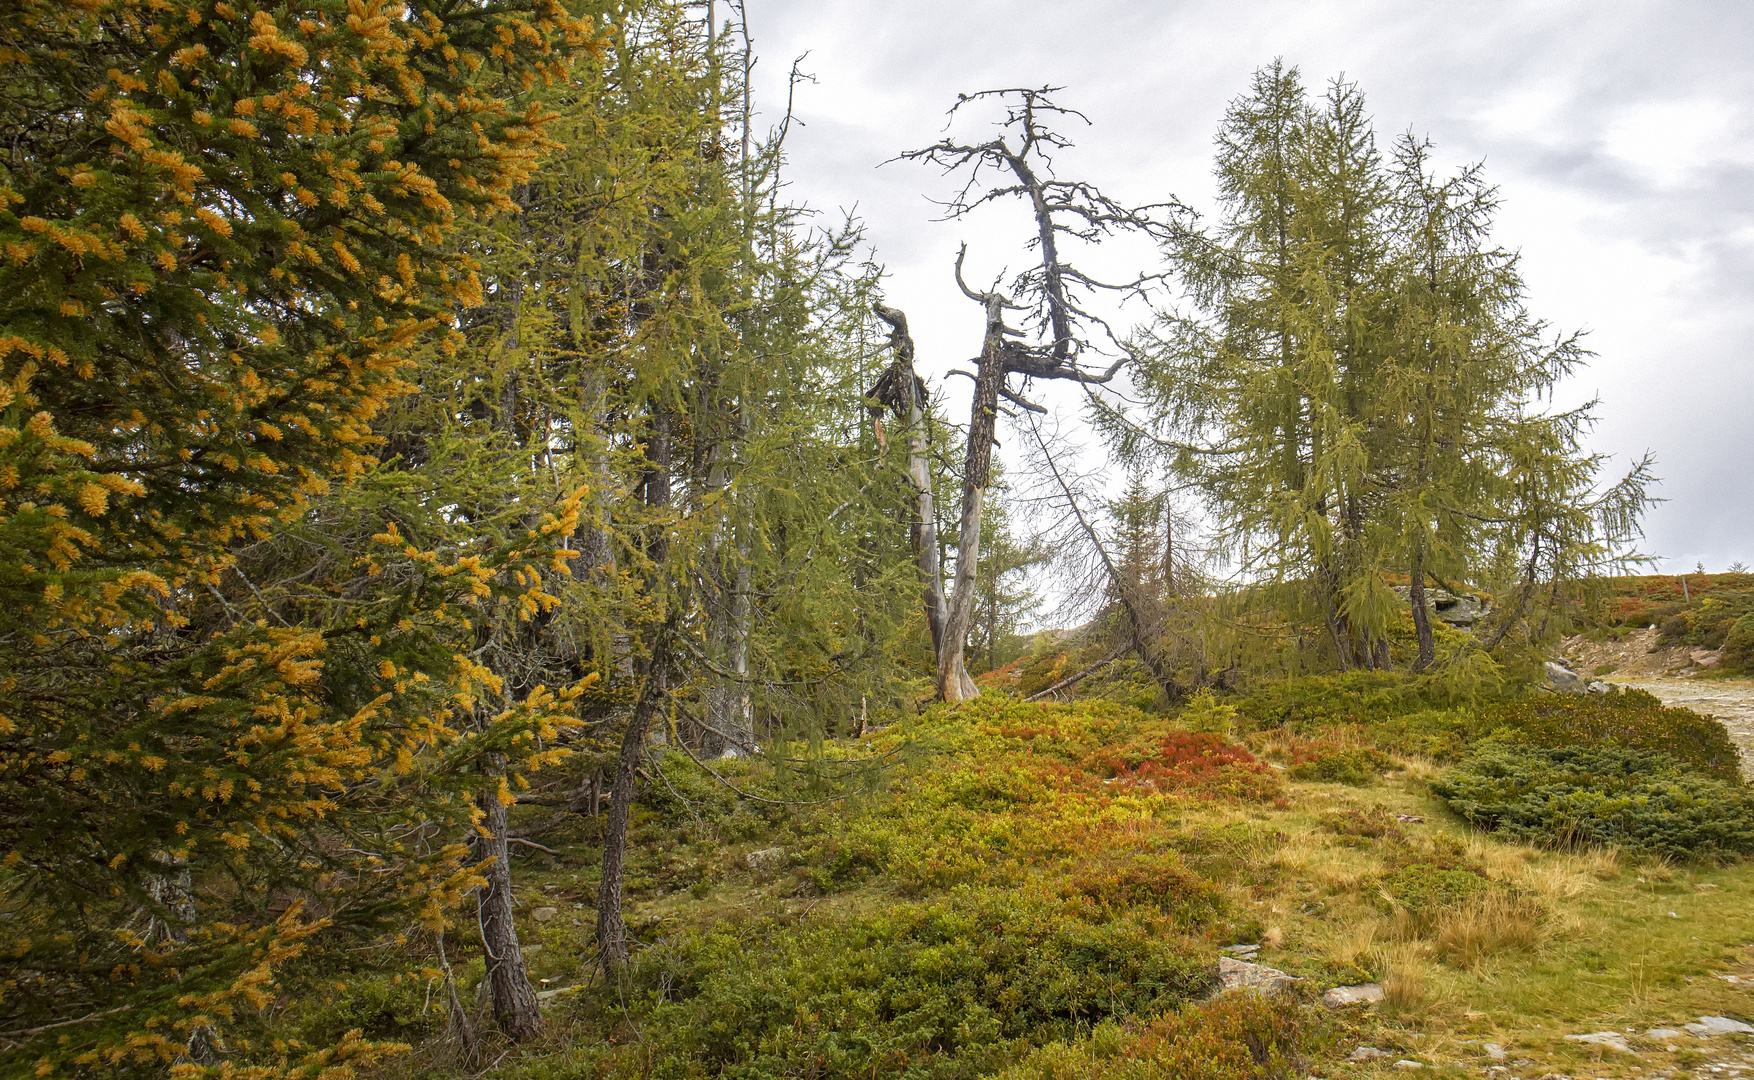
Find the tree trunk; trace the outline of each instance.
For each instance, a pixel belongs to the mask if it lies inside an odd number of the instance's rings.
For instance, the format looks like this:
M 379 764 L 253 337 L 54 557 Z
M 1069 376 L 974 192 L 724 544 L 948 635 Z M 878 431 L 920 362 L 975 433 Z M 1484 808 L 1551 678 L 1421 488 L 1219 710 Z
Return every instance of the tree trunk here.
M 966 671 L 964 653 L 975 599 L 985 492 L 989 477 L 1000 386 L 1007 373 L 1002 330 L 1002 308 L 997 297 L 987 298 L 987 329 L 977 374 L 967 440 L 962 503 L 958 537 L 956 573 L 945 629 L 938 649 L 937 694 L 940 701 L 971 700 L 981 695 Z
M 503 1031 L 516 1042 L 540 1035 L 543 1029 L 539 1005 L 529 979 L 514 924 L 514 900 L 508 848 L 508 808 L 500 799 L 500 781 L 505 775 L 506 757 L 497 753 L 486 756 L 485 773 L 489 783 L 478 795 L 478 803 L 485 816 L 479 845 L 488 862 L 483 868 L 487 883 L 478 893 L 478 913 L 495 1019 Z
M 670 618 L 651 635 L 644 682 L 622 742 L 604 834 L 597 918 L 599 961 L 606 973 L 624 969 L 631 954 L 622 910 L 627 831 L 633 801 L 637 794 L 637 776 L 651 722 L 661 708 L 667 687 L 675 616 L 674 606 Z M 670 507 L 672 479 L 671 416 L 666 408 L 656 407 L 646 447 L 648 465 L 643 480 L 643 496 L 648 507 L 661 511 Z M 644 586 L 647 595 L 657 599 L 669 551 L 667 515 L 660 514 L 646 549 L 651 566 Z
M 910 525 L 910 540 L 922 589 L 923 606 L 928 622 L 935 658 L 941 651 L 949 614 L 944 589 L 924 407 L 924 389 L 913 367 L 915 348 L 905 313 L 874 302 L 873 312 L 891 327 L 890 344 L 895 358 L 890 370 L 869 395 L 888 405 L 905 424 L 908 447 L 908 478 L 915 491 L 915 504 Z
M 622 742 L 604 834 L 601 874 L 597 911 L 597 936 L 600 964 L 607 973 L 626 967 L 631 952 L 622 911 L 627 833 L 632 804 L 637 794 L 638 771 L 650 727 L 665 695 L 670 657 L 670 640 L 667 626 L 656 636 L 645 682 Z
M 909 533 L 922 587 L 923 603 L 929 625 L 935 656 L 942 651 L 945 628 L 949 620 L 939 553 L 940 547 L 923 411 L 915 393 L 910 389 L 915 374 L 910 363 L 904 372 L 910 384 L 908 399 L 908 475 L 916 493 L 914 519 Z
M 1409 599 L 1418 642 L 1418 655 L 1412 667 L 1414 673 L 1423 673 L 1435 659 L 1435 641 L 1425 590 L 1422 546 L 1416 544 L 1411 572 Z

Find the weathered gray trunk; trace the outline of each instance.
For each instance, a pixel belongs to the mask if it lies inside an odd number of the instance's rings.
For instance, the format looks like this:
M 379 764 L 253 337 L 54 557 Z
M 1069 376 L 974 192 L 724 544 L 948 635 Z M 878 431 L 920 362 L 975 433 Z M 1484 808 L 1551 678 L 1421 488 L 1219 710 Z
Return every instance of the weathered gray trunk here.
M 509 1037 L 518 1042 L 541 1034 L 543 1027 L 538 1004 L 521 950 L 514 921 L 514 897 L 509 858 L 507 806 L 500 800 L 500 781 L 505 776 L 506 760 L 502 754 L 489 754 L 484 763 L 487 782 L 477 797 L 484 817 L 479 847 L 487 861 L 482 871 L 488 883 L 478 892 L 478 914 L 486 963 L 486 973 L 496 1022 Z
M 940 543 L 936 519 L 924 413 L 916 397 L 910 393 L 908 413 L 908 476 L 915 490 L 915 512 L 910 535 L 922 588 L 924 608 L 927 616 L 935 655 L 941 651 L 948 615 L 940 559 Z M 905 373 L 911 378 L 914 372 L 910 364 Z
M 966 451 L 962 505 L 958 534 L 956 573 L 945 629 L 938 649 L 937 694 L 942 701 L 971 700 L 981 695 L 965 667 L 965 647 L 976 595 L 985 491 L 989 478 L 1000 387 L 1006 375 L 1001 300 L 994 295 L 987 300 L 987 327 L 976 377 Z

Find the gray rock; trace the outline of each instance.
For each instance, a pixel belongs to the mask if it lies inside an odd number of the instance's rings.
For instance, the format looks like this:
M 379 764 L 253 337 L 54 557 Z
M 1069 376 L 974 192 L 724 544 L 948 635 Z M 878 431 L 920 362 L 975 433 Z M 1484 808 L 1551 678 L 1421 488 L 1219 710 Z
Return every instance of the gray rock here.
M 1507 1059 L 1508 1055 L 1501 1045 L 1493 1043 L 1485 1043 L 1482 1048 L 1491 1061 L 1502 1061 Z
M 1549 660 L 1544 665 L 1546 680 L 1550 688 L 1561 693 L 1580 693 L 1584 691 L 1583 681 L 1576 673 L 1563 665 Z
M 583 988 L 577 985 L 536 992 L 535 996 L 540 1005 L 552 1004 L 560 996 L 576 992 Z
M 1615 1031 L 1600 1031 L 1593 1033 L 1568 1035 L 1564 1037 L 1569 1041 L 1606 1046 L 1627 1053 L 1634 1053 L 1623 1034 Z
M 1698 1036 L 1707 1038 L 1727 1034 L 1754 1034 L 1754 1026 L 1722 1016 L 1702 1016 L 1698 1022 L 1685 1025 L 1686 1030 Z
M 1218 972 L 1221 991 L 1242 990 L 1269 995 L 1284 991 L 1300 979 L 1275 968 L 1243 961 L 1224 955 L 1218 962 Z
M 1679 1038 L 1685 1033 L 1677 1029 L 1667 1028 L 1655 1028 L 1648 1030 L 1645 1034 L 1646 1038 L 1661 1040 Z
M 551 906 L 545 906 L 534 909 L 532 913 L 532 918 L 538 923 L 546 923 L 555 917 L 558 913 L 558 909 Z
M 1322 1000 L 1323 1005 L 1330 1008 L 1339 1008 L 1360 1004 L 1380 1002 L 1384 999 L 1384 989 L 1379 983 L 1364 984 L 1334 987 L 1324 994 Z
M 782 847 L 776 846 L 769 848 L 756 850 L 747 854 L 745 858 L 746 863 L 753 872 L 772 874 L 787 866 L 787 851 Z
M 1348 1056 L 1347 1061 L 1358 1063 L 1388 1058 L 1391 1056 L 1388 1052 L 1372 1046 L 1360 1046 Z
M 1222 948 L 1221 952 L 1246 959 L 1258 952 L 1261 946 L 1257 944 L 1233 944 Z
M 1599 680 L 1588 682 L 1587 689 L 1588 692 L 1594 694 L 1609 694 L 1614 691 L 1614 687 L 1609 683 Z

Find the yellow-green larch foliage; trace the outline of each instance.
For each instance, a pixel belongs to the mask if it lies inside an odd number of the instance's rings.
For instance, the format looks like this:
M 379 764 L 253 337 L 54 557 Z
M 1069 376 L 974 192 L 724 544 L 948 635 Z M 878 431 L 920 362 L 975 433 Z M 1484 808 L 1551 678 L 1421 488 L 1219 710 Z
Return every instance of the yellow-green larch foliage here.
M 486 751 L 541 765 L 565 712 L 541 689 L 487 723 L 453 727 L 493 678 L 452 646 L 484 596 L 514 597 L 527 614 L 553 605 L 536 567 L 565 566 L 562 539 L 576 530 L 581 495 L 561 499 L 496 547 L 440 554 L 410 545 L 392 524 L 346 558 L 358 571 L 325 620 L 293 621 L 266 603 L 242 612 L 232 598 L 255 592 L 236 555 L 300 523 L 315 497 L 357 476 L 378 453 L 372 423 L 387 401 L 410 390 L 410 357 L 422 342 L 453 340 L 456 313 L 482 301 L 476 270 L 448 239 L 461 218 L 507 211 L 547 140 L 535 90 L 566 77 L 571 58 L 599 48 L 598 31 L 554 0 L 505 2 L 25 0 L 0 9 L 0 632 L 0 1072 L 41 1076 L 219 1067 L 245 1075 L 337 1075 L 384 1050 L 358 1039 L 303 1049 L 258 1039 L 251 1018 L 273 998 L 276 966 L 338 928 L 379 935 L 438 919 L 477 878 L 455 839 L 477 813 L 452 779 Z M 367 684 L 338 689 L 327 665 L 339 649 Z

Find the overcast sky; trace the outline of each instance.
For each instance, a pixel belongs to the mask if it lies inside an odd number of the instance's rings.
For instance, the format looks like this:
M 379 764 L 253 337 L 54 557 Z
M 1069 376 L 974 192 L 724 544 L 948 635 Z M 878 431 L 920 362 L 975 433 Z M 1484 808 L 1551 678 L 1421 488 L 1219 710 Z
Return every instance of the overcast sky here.
M 979 349 L 981 311 L 955 293 L 950 271 L 958 240 L 970 240 L 970 264 L 983 279 L 1024 264 L 1015 221 L 1001 213 L 972 224 L 938 223 L 928 196 L 948 196 L 950 183 L 927 167 L 880 161 L 937 139 L 955 94 L 994 87 L 1054 85 L 1093 121 L 1062 160 L 1062 173 L 1095 180 L 1125 202 L 1173 196 L 1206 214 L 1212 213 L 1211 142 L 1227 103 L 1246 91 L 1253 69 L 1283 56 L 1315 91 L 1341 73 L 1364 89 L 1382 143 L 1407 129 L 1435 140 L 1440 162 L 1483 161 L 1503 200 L 1496 240 L 1522 252 L 1532 311 L 1560 328 L 1585 330 L 1598 357 L 1561 395 L 1566 402 L 1601 396 L 1594 446 L 1621 466 L 1647 449 L 1656 455 L 1665 503 L 1651 514 L 1646 545 L 1670 571 L 1754 561 L 1754 55 L 1754 3 L 1597 0 L 1481 3 L 1345 0 L 1174 2 L 1170 0 L 748 0 L 757 54 L 757 95 L 770 123 L 783 103 L 786 70 L 795 55 L 817 82 L 800 87 L 789 150 L 792 197 L 824 210 L 857 207 L 887 273 L 886 297 L 911 315 L 923 370 L 966 417 L 966 380 L 941 377 Z

